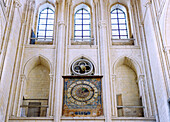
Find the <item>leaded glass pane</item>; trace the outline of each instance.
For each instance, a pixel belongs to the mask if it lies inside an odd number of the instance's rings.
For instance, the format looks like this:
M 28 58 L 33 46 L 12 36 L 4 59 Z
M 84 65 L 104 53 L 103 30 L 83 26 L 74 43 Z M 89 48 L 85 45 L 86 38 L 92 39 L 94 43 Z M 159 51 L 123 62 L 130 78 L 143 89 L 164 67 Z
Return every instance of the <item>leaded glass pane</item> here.
M 83 31 L 83 35 L 86 36 L 88 36 L 89 38 L 90 34 L 90 31 Z
M 75 28 L 75 30 L 82 30 L 82 25 L 76 25 Z
M 54 19 L 54 14 L 48 14 L 48 18 L 50 19 Z
M 54 24 L 54 20 L 50 20 L 52 19 L 48 20 L 47 19 L 47 24 Z
M 39 22 L 39 24 L 46 24 L 46 19 L 40 19 Z
M 83 30 L 90 30 L 90 25 L 83 25 Z
M 85 14 L 84 13 L 83 18 L 89 19 L 90 17 L 90 15 L 89 14 Z
M 45 19 L 47 16 L 47 14 L 40 14 L 40 18 L 42 19 L 43 17 Z
M 82 24 L 82 20 L 77 20 L 76 19 L 75 24 Z
M 39 31 L 38 34 L 40 36 L 45 36 L 45 31 Z
M 77 14 L 76 13 L 75 18 L 80 18 L 81 19 L 82 18 L 82 14 Z
M 41 25 L 40 27 L 39 25 L 39 30 L 45 30 L 46 29 L 46 25 Z
M 47 14 L 47 9 L 45 9 L 41 11 L 41 14 Z
M 113 24 L 112 29 L 114 29 L 118 30 L 118 25 L 114 25 Z
M 46 31 L 46 36 L 53 36 L 53 31 Z
M 78 36 L 82 36 L 82 31 L 75 31 L 75 35 Z
M 119 32 L 117 31 L 112 31 L 112 35 L 119 35 Z
M 83 20 L 83 24 L 90 24 L 90 20 Z

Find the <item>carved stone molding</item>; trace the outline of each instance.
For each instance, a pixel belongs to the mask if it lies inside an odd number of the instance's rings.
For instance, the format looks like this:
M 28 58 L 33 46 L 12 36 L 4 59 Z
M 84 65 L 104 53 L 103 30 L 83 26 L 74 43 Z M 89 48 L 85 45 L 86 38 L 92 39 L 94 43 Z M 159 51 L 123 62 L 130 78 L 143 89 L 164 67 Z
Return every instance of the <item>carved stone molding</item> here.
M 24 82 L 26 80 L 26 76 L 23 74 L 21 75 L 20 76 L 21 82 Z
M 144 78 L 145 76 L 144 75 L 140 75 L 139 78 L 139 82 L 145 83 L 144 82 Z
M 116 78 L 116 75 L 114 73 L 112 76 L 112 82 L 115 82 Z
M 102 27 L 106 27 L 107 26 L 106 21 L 99 21 L 98 27 L 99 25 L 100 29 Z
M 64 25 L 65 26 L 66 25 L 64 21 L 59 21 L 58 24 L 59 26 Z
M 19 0 L 14 0 L 14 6 L 17 8 L 21 7 L 22 5 Z

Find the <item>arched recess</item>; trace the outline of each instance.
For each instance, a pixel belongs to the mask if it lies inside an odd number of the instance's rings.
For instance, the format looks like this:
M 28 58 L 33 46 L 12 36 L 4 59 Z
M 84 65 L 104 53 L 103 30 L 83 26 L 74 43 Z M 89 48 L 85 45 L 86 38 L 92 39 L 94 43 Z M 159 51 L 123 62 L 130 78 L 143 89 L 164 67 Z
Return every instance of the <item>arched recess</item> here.
M 140 67 L 137 62 L 133 60 L 130 58 L 124 56 L 124 57 L 119 58 L 114 64 L 113 70 L 114 76 L 112 83 L 113 89 L 112 87 L 113 93 L 113 99 L 115 99 L 112 104 L 115 106 L 115 112 L 116 116 L 121 117 L 143 117 L 144 115 L 144 109 L 143 109 L 145 105 L 145 97 L 143 91 L 143 84 L 142 80 L 144 80 L 143 78 L 141 81 L 141 76 L 142 72 Z
M 68 70 L 70 75 L 71 73 L 70 67 L 71 68 L 73 63 L 78 60 L 83 58 L 84 59 L 88 60 L 93 64 L 94 70 L 95 75 L 96 74 L 98 70 L 96 66 L 96 63 L 89 57 L 85 55 L 81 55 L 76 57 L 70 62 L 68 69 L 69 68 Z
M 45 57 L 42 55 L 37 55 L 39 56 L 35 56 L 31 58 L 26 62 L 22 71 L 22 75 L 23 73 L 26 77 L 27 76 L 31 69 L 32 69 L 36 66 L 40 64 L 45 66 L 46 67 L 50 70 L 50 74 L 52 70 L 52 65 L 50 61 Z
M 141 67 L 137 61 L 131 57 L 126 56 L 122 56 L 118 58 L 113 65 L 113 74 L 114 74 L 117 72 L 115 71 L 117 67 L 124 64 L 130 67 L 136 72 L 138 76 L 143 74 Z
M 21 104 L 21 116 L 24 117 L 44 117 L 48 115 L 49 108 L 51 105 L 50 106 L 52 87 L 51 89 L 52 79 L 50 76 L 51 74 L 51 63 L 43 56 L 39 56 L 41 55 L 33 57 L 29 60 L 28 60 L 23 69 L 23 73 L 25 77 L 25 81 L 21 81 L 24 82 L 22 86 L 21 85 L 21 90 L 20 101 L 23 101 L 19 104 Z

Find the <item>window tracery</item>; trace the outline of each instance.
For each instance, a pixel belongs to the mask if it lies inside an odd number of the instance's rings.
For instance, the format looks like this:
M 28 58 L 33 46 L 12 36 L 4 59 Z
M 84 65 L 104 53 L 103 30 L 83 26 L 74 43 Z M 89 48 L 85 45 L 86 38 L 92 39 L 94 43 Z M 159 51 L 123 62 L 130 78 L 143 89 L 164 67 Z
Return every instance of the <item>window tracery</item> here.
M 82 58 L 80 59 L 79 59 L 73 63 L 71 67 L 72 75 L 93 75 L 94 73 L 94 67 L 92 63 L 88 60 L 83 58 Z
M 128 29 L 127 25 L 128 27 L 127 20 L 127 15 L 125 7 L 119 4 L 114 5 L 111 9 L 111 21 L 112 35 L 112 39 L 127 39 L 128 37 Z
M 38 28 L 37 33 L 37 37 L 41 39 L 41 38 L 45 38 L 44 42 L 45 41 L 52 40 L 53 36 L 53 32 L 54 16 L 54 11 L 50 8 L 46 7 L 48 8 L 43 9 L 40 13 L 39 15 Z

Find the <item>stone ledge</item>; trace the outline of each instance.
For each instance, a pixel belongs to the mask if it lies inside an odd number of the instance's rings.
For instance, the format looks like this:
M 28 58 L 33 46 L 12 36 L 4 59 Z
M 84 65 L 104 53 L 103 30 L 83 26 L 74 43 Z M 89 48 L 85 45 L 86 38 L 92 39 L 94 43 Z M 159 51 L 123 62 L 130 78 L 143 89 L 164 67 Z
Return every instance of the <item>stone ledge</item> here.
M 105 117 L 103 116 L 101 117 L 61 117 L 61 120 L 105 120 Z
M 112 120 L 137 120 L 150 121 L 156 121 L 156 119 L 154 118 L 140 117 L 112 117 Z
M 25 45 L 25 48 L 37 48 L 50 49 L 55 49 L 55 45 L 38 45 L 29 44 Z
M 140 47 L 139 46 L 129 45 L 113 45 L 109 48 L 114 49 L 140 49 Z
M 69 44 L 68 49 L 81 49 L 79 48 L 84 49 L 97 49 L 99 47 L 96 45 L 70 45 Z
M 54 120 L 54 118 L 52 117 L 10 117 L 9 120 Z

